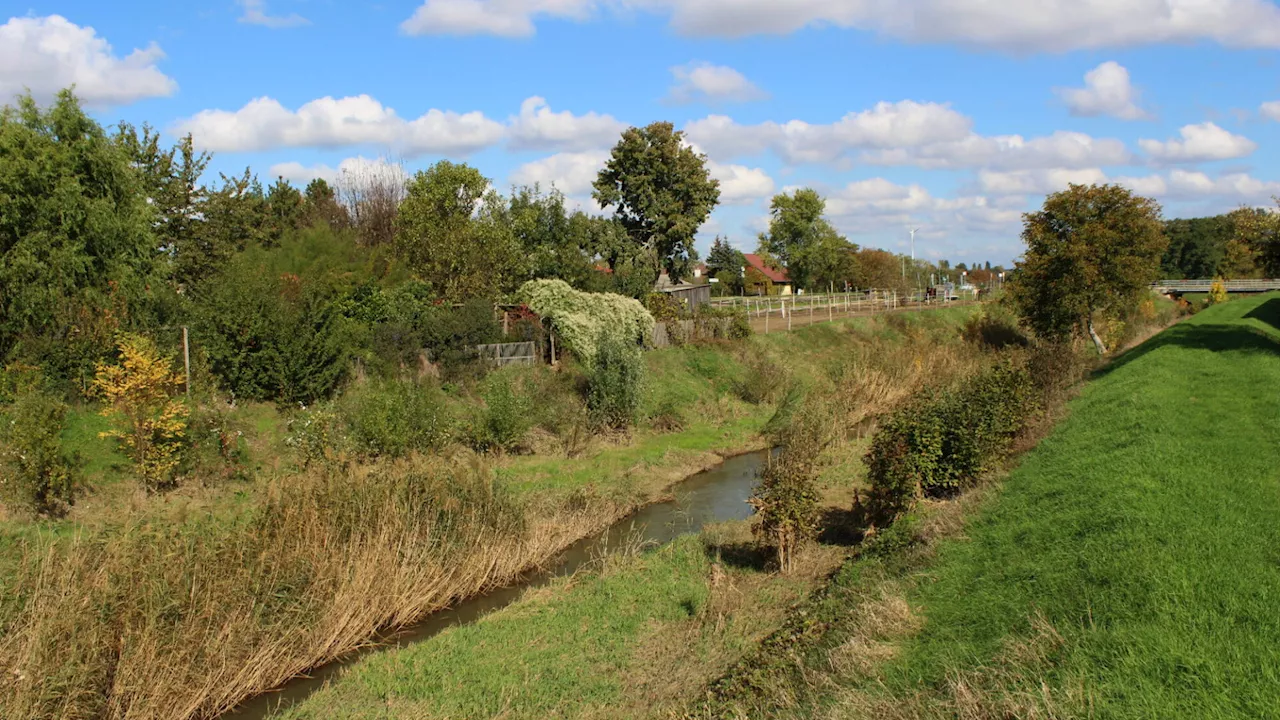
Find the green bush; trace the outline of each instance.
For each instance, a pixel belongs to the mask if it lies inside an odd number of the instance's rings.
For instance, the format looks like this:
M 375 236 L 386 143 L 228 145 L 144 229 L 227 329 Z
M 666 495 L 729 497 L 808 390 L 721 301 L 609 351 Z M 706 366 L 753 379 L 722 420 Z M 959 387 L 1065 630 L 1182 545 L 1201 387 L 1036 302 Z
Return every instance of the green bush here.
M 884 421 L 873 439 L 866 458 L 871 486 L 871 511 L 878 520 L 887 520 L 908 509 L 919 496 L 947 496 L 969 485 L 998 462 L 1039 405 L 1039 394 L 1025 361 L 1006 360 L 949 388 L 923 391 Z
M 516 373 L 518 368 L 495 371 L 485 378 L 481 392 L 483 406 L 477 412 L 469 428 L 470 444 L 476 449 L 482 451 L 502 450 L 507 451 L 514 449 L 525 437 L 534 424 L 534 400 Z
M 245 439 L 245 429 L 225 406 L 220 404 L 198 404 L 193 408 L 187 422 L 186 436 L 188 442 L 179 469 L 180 474 L 194 477 L 208 483 L 220 481 L 249 479 L 247 443 Z
M 753 528 L 760 542 L 774 551 L 778 569 L 785 573 L 793 569 L 795 554 L 799 547 L 813 537 L 818 527 L 820 494 L 817 485 L 821 457 L 830 439 L 830 407 L 811 395 L 803 401 L 775 438 L 782 450 L 769 460 L 761 475 L 760 482 L 749 503 L 756 508 L 759 522 Z
M 303 465 L 339 463 L 345 459 L 350 445 L 346 425 L 341 417 L 331 406 L 319 406 L 299 412 L 290 419 L 288 425 L 288 435 L 285 440 L 286 445 L 294 449 Z
M 744 376 L 736 385 L 737 394 L 745 401 L 754 404 L 760 404 L 775 401 L 786 388 L 789 374 L 784 366 L 757 349 L 747 353 L 742 360 L 746 370 Z
M 337 408 L 347 425 L 347 432 L 353 451 L 364 456 L 401 457 L 412 451 L 428 451 L 442 447 L 452 439 L 453 421 L 442 391 L 432 383 L 401 379 L 372 379 L 350 389 L 337 403 Z
M 635 420 L 641 400 L 644 371 L 644 363 L 638 348 L 629 342 L 602 335 L 596 343 L 597 348 L 588 377 L 587 405 L 593 424 L 601 428 L 624 429 L 630 426 Z
M 12 405 L 0 411 L 0 498 L 9 506 L 30 511 L 38 515 L 61 516 L 73 505 L 78 486 L 78 459 L 67 455 L 62 448 L 61 434 L 65 426 L 67 407 L 63 402 L 33 390 L 27 390 L 18 394 Z
M 971 316 L 965 322 L 961 330 L 964 340 L 987 349 L 999 350 L 1011 347 L 1026 347 L 1031 341 L 1019 325 L 1016 317 L 999 305 L 987 303 L 981 312 Z
M 651 342 L 655 325 L 654 318 L 639 301 L 611 293 L 588 293 L 577 291 L 561 280 L 536 280 L 525 283 L 518 292 L 520 300 L 540 316 L 550 321 L 563 344 L 587 367 L 592 367 L 599 345 L 604 342 L 626 346 L 643 346 Z

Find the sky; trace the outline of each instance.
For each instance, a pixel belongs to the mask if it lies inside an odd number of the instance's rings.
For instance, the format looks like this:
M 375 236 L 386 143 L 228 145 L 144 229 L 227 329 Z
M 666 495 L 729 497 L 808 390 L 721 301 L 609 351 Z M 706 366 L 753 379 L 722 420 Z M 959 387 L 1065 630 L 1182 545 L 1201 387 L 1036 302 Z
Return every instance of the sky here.
M 1217 214 L 1241 205 L 1270 206 L 1280 191 L 1280 7 L 1272 0 L 671 0 L 198 0 L 191 2 L 62 0 L 18 3 L 0 0 L 0 93 L 7 101 L 28 89 L 41 102 L 72 83 L 92 114 L 105 124 L 150 122 L 171 142 L 187 133 L 214 155 L 210 177 L 251 169 L 267 182 L 279 175 L 295 183 L 389 163 L 412 173 L 442 159 L 469 162 L 504 190 L 515 184 L 555 185 L 577 206 L 596 210 L 589 187 L 622 130 L 660 120 L 674 122 L 721 182 L 721 203 L 698 236 L 703 254 L 717 234 L 746 252 L 754 249 L 774 194 L 810 186 L 824 193 L 831 222 L 857 244 L 909 253 L 912 227 L 919 257 L 1007 264 L 1021 254 L 1020 216 L 1069 183 L 1116 182 L 1160 201 L 1168 218 Z

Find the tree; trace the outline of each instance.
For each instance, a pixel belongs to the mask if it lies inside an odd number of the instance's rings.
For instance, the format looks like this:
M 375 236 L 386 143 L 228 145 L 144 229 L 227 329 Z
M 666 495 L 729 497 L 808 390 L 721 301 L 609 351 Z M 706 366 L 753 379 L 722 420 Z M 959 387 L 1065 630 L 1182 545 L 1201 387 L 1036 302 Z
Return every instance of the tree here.
M 1041 211 L 1025 214 L 1022 238 L 1028 249 L 1009 286 L 1010 299 L 1023 319 L 1038 335 L 1059 341 L 1086 331 L 1101 355 L 1107 350 L 1095 327 L 1103 315 L 1117 315 L 1135 306 L 1158 273 L 1160 260 L 1168 244 L 1160 218 L 1160 206 L 1153 200 L 1138 196 L 1118 185 L 1071 185 L 1068 189 L 1048 196 Z
M 285 233 L 298 229 L 304 224 L 305 207 L 303 194 L 282 177 L 278 177 L 266 193 L 264 210 L 268 218 L 267 238 L 275 245 Z
M 396 224 L 400 206 L 406 196 L 405 173 L 400 163 L 379 162 L 367 163 L 343 170 L 338 181 L 337 193 L 341 203 L 345 207 L 361 244 L 368 246 L 390 245 L 395 238 Z
M 0 259 L 0 358 L 20 356 L 44 367 L 47 378 L 62 382 L 89 374 L 100 359 L 112 351 L 114 333 L 154 302 L 159 288 L 160 252 L 155 230 L 156 212 L 148 202 L 148 190 L 128 151 L 108 137 L 100 125 L 84 113 L 71 91 L 62 91 L 51 107 L 41 110 L 29 94 L 0 111 Z
M 856 286 L 872 289 L 897 289 L 902 283 L 902 265 L 899 258 L 890 252 L 879 249 L 866 248 L 861 250 L 857 254 Z
M 768 232 L 760 235 L 760 246 L 785 267 L 796 286 L 804 288 L 823 287 L 853 279 L 856 261 L 854 255 L 857 248 L 840 235 L 824 217 L 825 201 L 814 189 L 802 188 L 789 195 L 784 193 L 775 196 L 771 204 L 771 220 Z
M 1232 224 L 1233 235 L 1227 246 L 1225 269 L 1229 277 L 1239 278 L 1268 276 L 1274 277 L 1280 274 L 1280 214 L 1261 208 L 1241 207 L 1227 215 Z
M 247 167 L 242 174 L 234 176 L 221 175 L 222 186 L 209 194 L 201 206 L 202 220 L 184 237 L 177 238 L 173 252 L 174 278 L 181 284 L 195 284 L 217 273 L 232 256 L 251 247 L 275 244 L 270 238 L 270 218 L 262 186 Z
M 304 192 L 304 223 L 312 225 L 323 223 L 328 224 L 334 231 L 349 228 L 351 220 L 345 207 L 338 202 L 336 191 L 328 182 L 321 178 L 316 178 L 309 183 Z
M 208 152 L 196 152 L 191 134 L 182 138 L 175 147 L 165 150 L 160 147 L 160 134 L 148 125 L 143 124 L 141 135 L 136 127 L 128 123 L 119 123 L 114 142 L 123 149 L 139 172 L 148 203 L 154 211 L 153 231 L 160 247 L 172 252 L 192 235 L 199 224 L 199 214 L 207 193 L 200 179 L 212 157 Z
M 1169 244 L 1161 262 L 1161 275 L 1171 278 L 1207 278 L 1215 276 L 1221 270 L 1227 251 L 1227 244 L 1234 234 L 1234 223 L 1229 215 L 1220 215 L 1212 217 L 1168 220 L 1164 227 Z
M 509 226 L 502 222 L 502 199 L 489 189 L 490 183 L 479 171 L 467 165 L 441 161 L 426 171 L 418 172 L 411 181 L 396 221 L 395 245 L 397 253 L 420 278 L 430 283 L 442 297 L 454 302 L 475 297 L 493 297 L 505 289 L 511 289 L 519 278 L 522 261 L 521 250 Z
M 706 261 L 709 275 L 714 278 L 731 293 L 736 295 L 743 291 L 746 260 L 743 253 L 729 245 L 727 241 L 718 236 L 714 240 Z
M 119 439 L 138 469 L 140 476 L 148 490 L 161 489 L 168 485 L 180 459 L 179 452 L 186 430 L 187 407 L 175 396 L 184 379 L 173 368 L 170 360 L 162 356 L 152 341 L 144 337 L 124 334 L 119 342 L 120 364 L 99 364 L 94 382 L 95 388 L 106 404 L 101 414 L 116 421 L 116 427 L 99 435 Z
M 709 176 L 705 156 L 695 152 L 684 143 L 683 133 L 676 131 L 670 122 L 657 122 L 642 128 L 631 128 L 624 132 L 594 184 L 593 196 L 601 206 L 615 208 L 615 214 L 636 246 L 652 251 L 655 264 L 650 282 L 656 280 L 663 267 L 674 281 L 689 275 L 690 256 L 696 232 L 719 202 L 719 182 Z

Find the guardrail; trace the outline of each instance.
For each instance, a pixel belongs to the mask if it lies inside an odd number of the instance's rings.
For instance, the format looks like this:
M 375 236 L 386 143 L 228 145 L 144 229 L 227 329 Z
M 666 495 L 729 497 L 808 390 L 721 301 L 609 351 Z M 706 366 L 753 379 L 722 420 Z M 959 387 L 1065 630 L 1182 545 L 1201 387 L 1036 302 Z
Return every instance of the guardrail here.
M 1215 280 L 1211 279 L 1183 279 L 1179 280 L 1160 280 L 1150 286 L 1157 291 L 1163 293 L 1209 292 Z M 1239 279 L 1223 281 L 1225 289 L 1229 292 L 1264 292 L 1274 290 L 1280 290 L 1280 279 Z

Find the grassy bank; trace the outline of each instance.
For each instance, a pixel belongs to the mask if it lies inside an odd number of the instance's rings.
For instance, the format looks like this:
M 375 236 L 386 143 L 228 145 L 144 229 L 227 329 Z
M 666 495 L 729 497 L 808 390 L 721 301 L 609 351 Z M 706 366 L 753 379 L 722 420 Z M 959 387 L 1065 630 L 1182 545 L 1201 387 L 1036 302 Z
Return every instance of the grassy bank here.
M 1068 417 L 993 490 L 980 491 L 966 500 L 978 509 L 967 523 L 954 506 L 924 507 L 922 520 L 906 522 L 887 536 L 841 572 L 792 633 L 717 684 L 716 701 L 699 712 L 707 717 L 1119 717 L 1266 717 L 1273 714 L 1279 681 L 1273 656 L 1280 629 L 1274 598 L 1280 591 L 1280 570 L 1274 560 L 1280 514 L 1280 398 L 1265 390 L 1280 381 L 1280 296 L 1273 295 L 1214 306 L 1128 352 L 1103 369 L 1070 405 Z
M 361 643 L 379 629 L 401 625 L 458 599 L 505 581 L 632 508 L 661 495 L 667 486 L 728 452 L 760 445 L 758 434 L 789 382 L 838 375 L 870 411 L 944 369 L 968 309 L 861 319 L 730 344 L 676 348 L 646 354 L 650 377 L 639 426 L 627 436 L 593 436 L 567 457 L 560 442 L 539 442 L 536 427 L 525 454 L 481 455 L 457 445 L 402 460 L 297 468 L 298 460 L 280 456 L 248 481 L 193 487 L 162 495 L 128 494 L 125 480 L 116 480 L 117 497 L 104 490 L 82 515 L 51 524 L 6 523 L 0 632 L 0 715 L 20 717 L 205 718 Z M 279 415 L 248 405 L 267 438 L 280 438 Z M 853 372 L 867 357 L 884 360 L 871 374 Z M 261 458 L 278 445 L 254 437 Z M 466 388 L 455 391 L 450 402 L 464 404 Z

